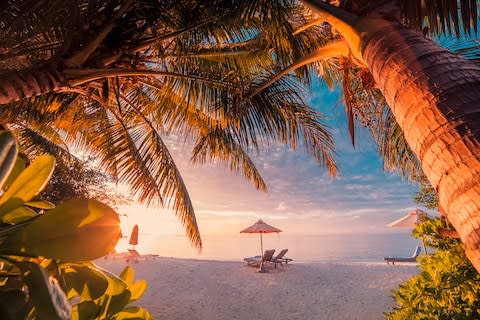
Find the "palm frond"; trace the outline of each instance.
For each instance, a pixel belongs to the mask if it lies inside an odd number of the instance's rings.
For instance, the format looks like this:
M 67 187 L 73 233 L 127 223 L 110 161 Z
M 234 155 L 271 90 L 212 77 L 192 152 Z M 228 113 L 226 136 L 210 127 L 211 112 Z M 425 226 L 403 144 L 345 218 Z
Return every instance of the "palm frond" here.
M 438 35 L 443 34 L 450 34 L 454 33 L 459 37 L 462 31 L 467 34 L 471 34 L 472 31 L 476 32 L 478 25 L 477 14 L 477 0 L 447 0 L 443 1 L 435 0 L 399 0 L 401 11 L 407 23 L 411 26 L 419 29 L 426 28 L 430 33 Z
M 193 207 L 183 180 L 167 148 L 155 127 L 146 117 L 142 116 L 142 122 L 136 121 L 135 126 L 129 125 L 129 119 L 142 111 L 125 97 L 122 100 L 123 117 L 119 115 L 117 110 L 109 109 L 111 127 L 108 128 L 109 136 L 106 140 L 104 137 L 91 141 L 95 146 L 94 150 L 102 160 L 101 166 L 107 168 L 116 166 L 119 182 L 126 183 L 129 187 L 132 195 L 140 201 L 148 204 L 154 201 L 158 201 L 162 204 L 171 205 L 185 227 L 189 238 L 196 247 L 201 247 L 201 241 L 197 224 L 195 218 Z
M 416 181 L 419 177 L 423 176 L 420 162 L 410 148 L 401 129 L 387 105 L 383 96 L 376 88 L 368 88 L 360 76 L 360 70 L 350 69 L 350 94 L 353 119 L 360 127 L 366 127 L 377 146 L 378 154 L 383 158 L 384 170 L 389 171 L 395 171 L 412 181 Z
M 33 157 L 43 154 L 48 154 L 55 155 L 58 161 L 68 162 L 75 161 L 75 158 L 66 147 L 60 139 L 60 143 L 56 143 L 59 139 L 58 135 L 53 128 L 50 128 L 49 132 L 43 128 L 43 130 L 35 130 L 23 125 L 13 125 L 11 127 L 16 134 L 17 138 L 25 153 L 30 156 Z
M 480 64 L 480 40 L 473 38 L 461 38 L 459 39 L 451 37 L 443 40 L 440 40 L 440 44 L 446 48 L 450 51 L 457 53 L 463 56 L 467 59 L 477 64 Z
M 267 191 L 267 187 L 260 173 L 253 162 L 237 141 L 235 140 L 234 136 L 226 130 L 219 128 L 215 130 L 212 130 L 205 135 L 198 137 L 192 152 L 192 161 L 195 163 L 204 163 L 213 159 L 218 159 L 227 163 L 231 171 L 236 173 L 241 172 L 247 179 L 251 181 L 258 190 Z

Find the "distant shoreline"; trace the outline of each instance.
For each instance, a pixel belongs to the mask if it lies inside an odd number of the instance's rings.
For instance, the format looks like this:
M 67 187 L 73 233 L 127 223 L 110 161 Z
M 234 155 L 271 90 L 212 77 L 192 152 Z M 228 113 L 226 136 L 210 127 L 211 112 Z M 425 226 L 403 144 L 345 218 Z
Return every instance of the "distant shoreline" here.
M 329 260 L 300 260 L 295 259 L 289 264 L 330 264 L 353 265 L 386 265 L 386 262 L 382 260 L 369 261 L 361 261 Z M 193 261 L 216 262 L 225 262 L 244 263 L 242 259 L 227 259 L 193 258 L 188 258 L 167 256 L 163 256 L 155 254 L 145 254 L 141 256 L 148 258 L 149 257 L 157 259 L 169 259 L 180 260 Z M 128 252 L 121 252 L 113 256 L 111 255 L 101 259 L 109 260 L 113 260 L 124 259 L 128 258 Z M 397 263 L 395 267 L 409 266 L 409 267 L 418 265 L 415 263 Z

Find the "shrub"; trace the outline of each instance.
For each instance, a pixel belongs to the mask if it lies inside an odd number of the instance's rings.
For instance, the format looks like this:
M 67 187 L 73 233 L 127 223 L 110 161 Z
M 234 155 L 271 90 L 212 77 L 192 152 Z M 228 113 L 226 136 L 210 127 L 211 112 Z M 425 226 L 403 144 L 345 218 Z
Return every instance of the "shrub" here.
M 386 319 L 395 320 L 415 319 L 430 320 L 480 319 L 480 276 L 465 255 L 461 241 L 455 238 L 448 238 L 440 235 L 439 228 L 445 227 L 445 222 L 439 218 L 435 219 L 427 219 L 416 227 L 413 234 L 416 238 L 422 238 L 433 253 L 423 256 L 419 261 L 420 274 L 414 276 L 401 285 L 398 290 L 393 291 L 393 295 L 396 300 L 396 304 L 391 312 L 385 313 Z

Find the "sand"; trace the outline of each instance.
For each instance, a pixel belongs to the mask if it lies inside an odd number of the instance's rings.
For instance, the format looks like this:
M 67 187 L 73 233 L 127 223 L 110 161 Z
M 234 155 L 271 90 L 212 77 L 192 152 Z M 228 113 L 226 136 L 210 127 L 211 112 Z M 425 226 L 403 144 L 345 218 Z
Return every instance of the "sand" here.
M 237 320 L 258 319 L 293 320 L 297 319 L 342 320 L 368 320 L 383 319 L 383 312 L 391 309 L 394 301 L 389 292 L 411 276 L 419 272 L 417 267 L 410 265 L 389 266 L 382 264 L 344 263 L 318 263 L 304 264 L 294 263 L 271 270 L 267 273 L 257 273 L 255 268 L 248 267 L 240 261 L 235 262 L 190 260 L 158 257 L 153 260 L 129 264 L 135 269 L 137 279 L 144 279 L 148 281 L 149 287 L 146 294 L 135 304 L 147 308 L 157 320 L 203 320 L 228 319 Z M 118 274 L 127 264 L 124 259 L 98 260 L 99 265 Z

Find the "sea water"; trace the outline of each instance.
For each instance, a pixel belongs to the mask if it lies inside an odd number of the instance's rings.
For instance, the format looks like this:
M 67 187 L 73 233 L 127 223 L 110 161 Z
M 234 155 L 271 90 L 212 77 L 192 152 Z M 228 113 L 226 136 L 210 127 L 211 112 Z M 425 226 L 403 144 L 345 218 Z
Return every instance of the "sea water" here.
M 320 235 L 297 235 L 263 234 L 263 250 L 274 249 L 278 252 L 285 247 L 289 249 L 287 256 L 298 262 L 383 262 L 383 258 L 387 256 L 410 256 L 420 241 L 412 237 L 408 231 L 404 233 L 372 234 L 342 234 Z M 229 261 L 238 261 L 244 258 L 261 254 L 259 234 L 243 234 L 227 236 L 202 236 L 203 246 L 201 251 L 192 247 L 186 237 L 182 235 L 162 235 L 140 234 L 140 244 L 135 247 L 142 254 L 155 254 L 165 257 Z M 117 251 L 122 251 L 129 247 L 127 238 L 120 240 Z

